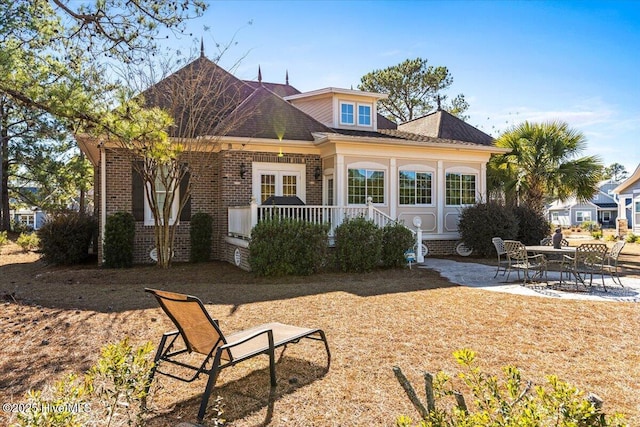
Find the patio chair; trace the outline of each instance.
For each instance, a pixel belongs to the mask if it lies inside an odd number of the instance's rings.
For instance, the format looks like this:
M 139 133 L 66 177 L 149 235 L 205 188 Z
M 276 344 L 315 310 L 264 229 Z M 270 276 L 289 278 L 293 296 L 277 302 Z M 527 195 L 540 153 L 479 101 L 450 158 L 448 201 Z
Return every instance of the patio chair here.
M 560 273 L 562 276 L 562 269 L 561 267 L 564 261 L 562 255 L 553 254 L 551 255 L 547 254 L 547 270 L 551 265 L 551 267 L 555 266 L 560 269 Z M 544 237 L 540 242 L 540 246 L 552 246 L 553 242 L 552 237 Z M 567 239 L 563 238 L 561 241 L 561 246 L 568 247 L 569 243 Z
M 552 246 L 553 242 L 551 237 L 545 237 L 540 241 L 540 245 L 543 246 Z M 561 246 L 569 246 L 569 244 L 568 240 L 563 238 L 561 241 Z
M 505 240 L 504 243 L 507 254 L 507 257 L 509 261 L 507 279 L 508 280 L 512 269 L 516 270 L 518 274 L 518 279 L 520 279 L 520 271 L 523 271 L 524 275 L 524 284 L 526 285 L 528 280 L 532 280 L 545 274 L 546 274 L 546 258 L 544 254 L 529 255 L 524 244 L 519 241 Z M 531 276 L 529 272 L 533 273 Z
M 495 279 L 502 268 L 503 276 L 507 271 L 509 261 L 506 250 L 504 244 L 504 240 L 499 237 L 492 238 L 492 242 L 496 250 L 497 254 L 497 269 L 494 277 Z
M 210 317 L 203 304 L 197 297 L 147 288 L 145 291 L 151 293 L 157 300 L 163 310 L 172 321 L 178 330 L 164 333 L 162 337 L 154 359 L 155 365 L 149 379 L 149 386 L 156 372 L 185 382 L 193 382 L 201 373 L 209 376 L 198 411 L 198 423 L 203 421 L 209 399 L 215 385 L 220 370 L 259 355 L 265 354 L 269 356 L 270 378 L 272 387 L 276 387 L 275 350 L 281 347 L 285 350 L 287 345 L 297 343 L 306 338 L 324 342 L 329 367 L 331 356 L 325 333 L 320 329 L 310 329 L 278 323 L 267 323 L 246 330 L 225 335 L 220 328 L 218 322 Z M 169 363 L 195 372 L 194 376 L 185 378 L 159 369 L 163 363 Z M 177 357 L 186 353 L 197 353 L 205 357 L 200 366 L 190 365 Z M 176 340 L 181 336 L 184 346 Z
M 617 285 L 623 286 L 621 280 L 619 276 L 618 263 L 618 259 L 620 254 L 622 250 L 625 245 L 625 241 L 619 241 L 614 244 L 609 253 L 606 257 L 603 266 L 603 271 L 611 277 L 613 282 L 619 284 Z
M 606 244 L 600 243 L 586 243 L 578 246 L 574 256 L 564 255 L 563 258 L 562 270 L 560 278 L 560 283 L 564 282 L 562 272 L 568 273 L 566 276 L 573 275 L 575 279 L 576 289 L 578 289 L 579 282 L 585 285 L 586 277 L 589 274 L 589 287 L 593 282 L 593 274 L 601 274 L 603 287 L 606 292 L 606 287 L 604 283 L 604 263 L 606 258 L 607 248 Z

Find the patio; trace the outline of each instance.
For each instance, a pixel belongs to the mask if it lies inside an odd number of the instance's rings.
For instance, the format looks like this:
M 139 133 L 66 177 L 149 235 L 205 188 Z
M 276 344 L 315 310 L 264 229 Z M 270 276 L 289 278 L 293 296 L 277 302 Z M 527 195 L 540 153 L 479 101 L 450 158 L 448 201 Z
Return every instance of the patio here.
M 548 277 L 549 283 L 541 282 L 528 283 L 525 287 L 514 272 L 509 281 L 505 283 L 506 275 L 498 274 L 497 278 L 493 278 L 497 267 L 489 265 L 470 262 L 462 262 L 450 259 L 428 257 L 419 267 L 433 269 L 452 282 L 464 286 L 492 291 L 524 295 L 565 299 L 601 301 L 640 302 L 640 278 L 636 276 L 622 276 L 623 287 L 613 282 L 612 278 L 605 275 L 604 281 L 607 291 L 603 289 L 599 275 L 594 276 L 593 286 L 579 286 L 577 290 L 575 284 L 566 281 L 560 286 L 560 273 L 556 271 L 548 271 Z

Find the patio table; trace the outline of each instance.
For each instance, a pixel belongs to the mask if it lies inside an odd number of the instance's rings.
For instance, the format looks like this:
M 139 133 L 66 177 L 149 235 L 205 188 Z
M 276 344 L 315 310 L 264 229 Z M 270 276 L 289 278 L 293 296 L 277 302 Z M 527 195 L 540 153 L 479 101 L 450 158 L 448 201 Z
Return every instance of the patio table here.
M 532 252 L 537 254 L 556 255 L 575 255 L 576 247 L 563 246 L 559 249 L 554 248 L 553 246 L 537 245 L 533 245 L 531 246 L 525 246 L 527 252 Z

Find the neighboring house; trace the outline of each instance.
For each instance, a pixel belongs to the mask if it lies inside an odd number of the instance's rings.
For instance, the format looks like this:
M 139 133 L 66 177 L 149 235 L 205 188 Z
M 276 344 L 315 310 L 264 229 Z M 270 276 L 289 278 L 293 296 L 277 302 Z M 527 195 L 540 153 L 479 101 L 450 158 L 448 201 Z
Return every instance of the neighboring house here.
M 226 121 L 240 116 L 242 120 L 210 140 L 207 175 L 192 182 L 191 198 L 178 221 L 174 251 L 176 261 L 189 260 L 189 222 L 192 212 L 207 212 L 214 217 L 212 257 L 248 268 L 248 243 L 252 226 L 274 211 L 329 224 L 332 231 L 346 216 L 365 215 L 381 225 L 397 219 L 414 230 L 419 222 L 428 251 L 434 254 L 452 253 L 459 239 L 458 220 L 462 208 L 486 199 L 486 166 L 492 154 L 509 151 L 495 146 L 491 137 L 442 110 L 399 126 L 377 114 L 377 101 L 387 95 L 332 87 L 301 93 L 287 83 L 275 84 L 257 81 L 239 80 L 202 56 L 144 92 L 145 99 L 151 106 L 176 106 L 163 97 L 168 86 L 189 69 L 204 70 L 233 90 L 237 99 L 232 108 L 211 102 L 210 120 L 218 120 L 217 129 L 224 128 Z M 135 262 L 151 262 L 150 253 L 154 247 L 153 223 L 140 177 L 132 171 L 131 161 L 116 144 L 77 134 L 79 145 L 96 168 L 96 200 L 101 236 L 107 215 L 120 211 L 132 212 L 136 219 Z M 278 201 L 304 203 L 280 207 L 262 204 L 274 197 Z M 181 137 L 181 122 L 176 121 L 173 137 Z M 188 115 L 185 108 L 173 114 Z M 207 139 L 206 130 L 196 136 Z M 198 162 L 199 156 L 191 156 L 190 162 Z
M 614 194 L 618 194 L 618 217 L 622 219 L 626 219 L 627 224 L 627 228 L 635 234 L 640 234 L 640 164 L 631 176 L 612 190 Z M 616 225 L 619 234 L 621 233 L 619 220 Z
M 613 193 L 613 189 L 617 187 L 619 183 L 608 180 L 600 183 L 598 193 L 590 200 L 598 207 L 597 216 L 597 222 L 604 228 L 611 228 L 615 227 L 618 214 L 618 205 L 616 197 Z
M 34 194 L 38 192 L 38 188 L 33 186 L 20 186 L 17 190 L 17 196 L 10 198 L 9 203 L 10 209 L 9 216 L 14 223 L 28 230 L 38 230 L 44 223 L 47 217 L 46 212 L 39 208 L 34 206 L 29 206 L 28 202 L 27 202 L 18 195 L 25 194 Z
M 572 197 L 564 201 L 557 200 L 547 207 L 548 220 L 553 224 L 557 226 L 565 227 L 580 226 L 583 222 L 596 221 L 598 210 L 598 206 L 591 202 L 592 201 L 581 202 Z
M 44 223 L 47 217 L 45 212 L 35 207 L 30 208 L 24 207 L 23 208 L 10 209 L 10 216 L 15 224 L 20 224 L 25 227 L 29 230 L 38 230 Z
M 584 222 L 595 221 L 605 228 L 614 227 L 617 216 L 618 206 L 617 202 L 612 193 L 617 184 L 610 181 L 604 181 L 599 184 L 598 191 L 590 201 L 579 202 L 574 196 L 564 201 L 556 200 L 547 207 L 547 218 L 553 225 L 565 227 L 579 226 Z

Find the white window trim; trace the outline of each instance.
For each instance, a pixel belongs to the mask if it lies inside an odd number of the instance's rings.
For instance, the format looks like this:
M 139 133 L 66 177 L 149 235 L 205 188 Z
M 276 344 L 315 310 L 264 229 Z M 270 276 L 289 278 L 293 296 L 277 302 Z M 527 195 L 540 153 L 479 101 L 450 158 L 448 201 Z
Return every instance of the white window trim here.
M 371 128 L 373 128 L 373 105 L 369 103 L 357 103 L 356 106 L 356 112 L 355 110 L 356 120 L 357 126 Z M 360 118 L 359 109 L 360 106 L 364 106 L 369 107 L 369 124 L 363 124 L 360 122 Z
M 398 174 L 396 182 L 398 191 L 397 202 L 398 206 L 405 207 L 419 206 L 420 207 L 432 207 L 436 205 L 436 171 L 434 168 L 423 165 L 402 165 L 398 170 Z M 399 181 L 400 177 L 400 172 L 404 172 L 403 171 L 407 172 L 426 173 L 431 173 L 431 203 L 425 204 L 400 204 L 400 185 Z
M 146 182 L 145 184 L 146 188 L 144 196 L 144 226 L 154 226 L 155 222 L 152 210 L 151 209 L 150 202 L 148 199 L 148 195 L 151 191 L 151 187 L 150 183 Z M 170 225 L 176 224 L 178 220 L 177 216 L 180 198 L 180 190 L 179 186 L 176 188 L 173 202 L 171 212 Z
M 361 169 L 384 172 L 384 190 L 383 195 L 384 199 L 384 203 L 374 203 L 372 205 L 384 207 L 388 206 L 389 190 L 389 172 L 388 167 L 380 163 L 368 162 L 357 162 L 346 165 L 345 172 L 345 178 L 344 182 L 345 188 L 345 199 L 348 206 L 363 206 L 367 204 L 350 203 L 348 202 L 349 196 L 349 191 L 348 184 L 349 178 L 348 171 L 351 169 Z
M 306 164 L 286 164 L 262 162 L 252 162 L 252 193 L 258 202 L 261 200 L 261 184 L 260 180 L 262 174 L 276 174 L 276 196 L 282 196 L 282 183 L 280 181 L 282 174 L 294 174 L 299 177 L 296 187 L 296 196 L 306 203 Z
M 444 203 L 446 207 L 466 206 L 470 206 L 473 204 L 461 204 L 455 205 L 446 203 L 446 178 L 447 174 L 473 175 L 475 176 L 476 192 L 474 199 L 477 203 L 478 197 L 478 188 L 480 180 L 480 175 L 479 171 L 470 167 L 460 166 L 447 169 L 444 172 L 444 182 L 442 183 L 444 191 Z
M 355 126 L 358 120 L 358 116 L 357 105 L 355 102 L 349 101 L 339 101 L 339 108 L 338 112 L 339 120 L 340 125 L 353 126 Z M 342 118 L 342 106 L 345 105 L 351 105 L 353 108 L 353 122 L 344 122 Z
M 590 221 L 592 221 L 591 212 L 592 211 L 586 210 L 577 210 L 576 213 L 576 222 L 579 223 Z M 586 213 L 589 218 L 585 220 L 585 215 Z M 581 218 L 580 220 L 579 218 L 579 214 Z

